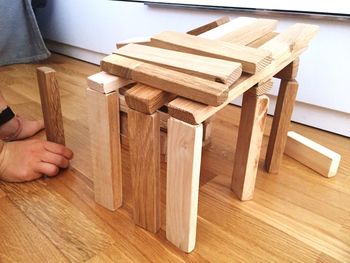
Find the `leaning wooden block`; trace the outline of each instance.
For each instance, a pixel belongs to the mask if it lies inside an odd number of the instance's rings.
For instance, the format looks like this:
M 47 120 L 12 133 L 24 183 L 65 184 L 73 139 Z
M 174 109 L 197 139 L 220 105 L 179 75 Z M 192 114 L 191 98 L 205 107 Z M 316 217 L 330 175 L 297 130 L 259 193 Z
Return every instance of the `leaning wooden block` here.
M 257 49 L 240 45 L 217 40 L 210 40 L 199 37 L 177 32 L 166 31 L 151 38 L 151 45 L 163 48 L 200 55 L 237 62 L 242 64 L 243 71 L 252 74 L 260 71 L 271 63 L 271 52 L 264 50 L 257 50 Z
M 120 55 L 138 60 L 168 68 L 210 80 L 230 85 L 236 81 L 241 75 L 242 71 L 242 67 L 240 63 L 214 58 L 195 55 L 187 53 L 169 50 L 153 47 L 134 44 L 130 44 L 116 51 L 115 53 Z
M 336 175 L 340 162 L 341 156 L 337 153 L 307 138 L 291 130 L 288 134 L 287 141 L 284 153 L 326 177 L 332 177 Z
M 47 140 L 57 143 L 65 145 L 64 131 L 59 89 L 55 74 L 55 70 L 48 67 L 38 67 L 37 70 L 37 76 L 42 108 L 43 115 Z
M 102 93 L 109 93 L 115 91 L 120 88 L 124 87 L 134 82 L 134 81 L 122 78 L 109 74 L 105 72 L 102 71 L 88 77 L 87 79 L 89 88 L 93 90 L 95 90 Z
M 185 73 L 180 72 L 128 58 L 114 54 L 104 58 L 101 62 L 101 69 L 109 73 L 132 80 L 157 88 L 209 105 L 217 106 L 224 102 L 227 98 L 228 92 L 228 86 L 223 84 L 193 76 Z

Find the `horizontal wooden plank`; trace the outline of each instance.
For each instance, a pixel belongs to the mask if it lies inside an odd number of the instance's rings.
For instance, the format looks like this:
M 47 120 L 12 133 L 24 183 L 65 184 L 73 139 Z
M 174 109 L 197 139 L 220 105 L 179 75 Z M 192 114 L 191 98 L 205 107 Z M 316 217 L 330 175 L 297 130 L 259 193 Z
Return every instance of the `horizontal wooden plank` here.
M 228 95 L 228 86 L 223 84 L 207 80 L 187 74 L 149 64 L 132 59 L 113 54 L 104 58 L 101 62 L 101 68 L 108 73 L 132 80 L 179 95 L 180 96 L 209 105 L 218 106 L 226 100 Z
M 341 156 L 337 153 L 307 138 L 293 131 L 289 131 L 288 133 L 286 145 L 284 153 L 326 177 L 332 177 L 336 175 L 340 162 Z
M 118 50 L 114 53 L 116 54 L 153 64 L 168 68 L 210 80 L 230 85 L 236 81 L 240 76 L 242 72 L 242 68 L 240 64 L 235 62 L 225 60 L 202 56 L 181 52 L 134 44 L 130 44 Z
M 278 21 L 270 19 L 258 19 L 247 17 L 240 17 L 221 26 L 200 35 L 202 37 L 208 39 L 217 39 L 222 41 L 244 45 L 246 45 L 255 40 L 269 33 L 276 29 Z
M 132 83 L 134 83 L 134 81 L 119 77 L 109 74 L 105 72 L 101 71 L 88 77 L 87 80 L 88 85 L 90 89 L 103 93 L 109 93 L 115 91 L 120 88 L 122 88 Z
M 215 28 L 219 26 L 229 22 L 230 20 L 231 19 L 227 16 L 224 16 L 214 21 L 204 25 L 198 27 L 187 32 L 188 34 L 197 36 L 198 35 L 202 34 Z
M 171 93 L 165 92 L 161 90 L 140 84 L 137 84 L 126 92 L 125 97 L 126 102 L 129 107 L 130 108 L 143 113 L 152 114 L 161 107 L 169 102 L 174 99 L 176 95 Z
M 137 44 L 147 45 L 150 41 L 150 38 L 148 37 L 135 37 L 137 38 L 132 38 L 126 39 L 117 43 L 116 44 L 117 49 L 122 48 L 122 47 L 132 43 Z
M 226 60 L 238 62 L 242 64 L 243 71 L 252 74 L 254 74 L 260 71 L 271 63 L 271 52 L 264 50 L 260 50 L 240 45 L 217 40 L 210 40 L 182 33 L 166 31 L 151 38 L 151 45 L 163 48 L 195 54 L 207 56 Z

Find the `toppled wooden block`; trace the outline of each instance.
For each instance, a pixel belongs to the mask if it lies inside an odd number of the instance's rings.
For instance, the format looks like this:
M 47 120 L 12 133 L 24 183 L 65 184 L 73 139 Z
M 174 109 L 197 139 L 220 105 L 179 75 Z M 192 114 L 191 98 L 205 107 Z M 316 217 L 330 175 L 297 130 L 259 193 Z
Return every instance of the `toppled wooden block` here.
M 336 175 L 339 165 L 341 158 L 339 154 L 309 139 L 293 131 L 289 131 L 288 134 L 287 141 L 284 153 L 293 158 L 317 172 L 326 177 L 332 177 Z

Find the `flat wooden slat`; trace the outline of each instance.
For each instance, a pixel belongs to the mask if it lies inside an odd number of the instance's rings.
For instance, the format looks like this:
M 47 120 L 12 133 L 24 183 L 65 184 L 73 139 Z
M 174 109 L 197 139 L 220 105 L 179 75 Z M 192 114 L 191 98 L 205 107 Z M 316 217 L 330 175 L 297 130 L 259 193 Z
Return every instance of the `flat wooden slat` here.
M 217 39 L 222 41 L 244 45 L 246 45 L 255 40 L 271 32 L 276 29 L 278 21 L 270 19 L 259 19 L 244 17 L 240 17 L 210 31 L 199 36 L 207 39 Z
M 186 33 L 188 34 L 193 35 L 197 35 L 195 36 L 202 34 L 219 26 L 229 22 L 230 20 L 231 19 L 227 16 L 224 16 L 214 21 L 196 28 L 191 30 Z
M 264 95 L 260 96 L 256 96 L 247 92 L 243 95 L 242 109 L 239 128 L 232 178 L 231 188 L 241 201 L 253 199 L 255 183 L 259 160 L 267 113 L 269 101 L 268 97 Z
M 42 109 L 44 119 L 46 136 L 48 141 L 50 141 L 61 144 L 65 144 L 63 121 L 61 107 L 60 97 L 58 84 L 55 76 L 56 72 L 52 69 L 47 67 L 38 67 L 37 70 L 37 76 L 39 89 Z
M 272 89 L 273 83 L 273 81 L 272 80 L 268 80 L 268 81 L 262 84 L 258 85 L 257 85 L 253 87 L 247 91 L 245 91 L 249 93 L 257 96 L 265 94 Z
M 113 54 L 104 58 L 101 62 L 101 68 L 108 73 L 136 81 L 157 88 L 209 105 L 219 105 L 227 99 L 228 89 L 226 85 L 212 81 L 207 80 L 158 66 L 149 64 L 132 59 Z
M 151 38 L 151 45 L 163 48 L 200 55 L 212 57 L 241 63 L 243 71 L 249 73 L 254 74 L 260 71 L 271 63 L 271 52 L 264 50 L 256 50 L 256 49 L 240 45 L 217 40 L 210 40 L 182 33 L 166 31 Z
M 182 72 L 210 80 L 230 85 L 238 79 L 242 72 L 242 68 L 240 64 L 235 62 L 196 55 L 153 47 L 145 46 L 134 44 L 130 44 L 114 52 L 116 54 L 131 58 L 145 62 L 176 70 Z
M 130 170 L 132 181 L 132 188 L 134 203 L 133 213 L 134 223 L 154 233 L 160 229 L 160 121 L 159 114 L 155 113 L 151 115 L 144 114 L 130 109 L 128 113 L 129 150 L 130 152 Z
M 143 113 L 151 114 L 170 101 L 174 99 L 176 95 L 171 93 L 165 92 L 161 90 L 154 88 L 141 84 L 137 84 L 132 88 L 127 91 L 125 95 L 126 103 L 130 108 Z
M 115 76 L 102 71 L 92 75 L 87 78 L 87 82 L 90 89 L 95 90 L 102 93 L 109 93 L 115 91 L 128 85 L 132 83 L 133 83 L 133 81 Z
M 117 43 L 116 44 L 117 49 L 121 48 L 129 44 L 139 44 L 146 45 L 150 42 L 150 38 L 148 37 L 138 37 L 136 38 L 132 38 L 121 41 Z
M 166 205 L 166 235 L 168 240 L 185 252 L 190 252 L 194 249 L 196 238 L 197 214 L 198 203 L 199 181 L 201 158 L 201 154 L 203 131 L 202 125 L 193 126 L 170 117 L 168 124 L 168 148 L 172 153 L 167 155 L 167 182 Z
M 287 137 L 284 153 L 312 169 L 320 174 L 325 177 L 334 177 L 337 173 L 341 158 L 339 154 L 309 139 L 293 131 L 289 131 Z
M 279 169 L 281 165 L 282 159 L 287 137 L 287 134 L 293 110 L 298 88 L 298 83 L 294 80 L 292 81 L 282 80 L 280 85 L 272 126 L 265 160 L 265 164 L 268 172 L 273 173 L 278 173 Z
M 105 94 L 89 89 L 87 89 L 87 103 L 89 126 L 91 157 L 94 186 L 94 191 L 95 201 L 99 204 L 113 211 L 122 205 L 122 179 L 121 156 L 120 133 L 119 104 L 119 97 L 116 91 L 111 93 Z

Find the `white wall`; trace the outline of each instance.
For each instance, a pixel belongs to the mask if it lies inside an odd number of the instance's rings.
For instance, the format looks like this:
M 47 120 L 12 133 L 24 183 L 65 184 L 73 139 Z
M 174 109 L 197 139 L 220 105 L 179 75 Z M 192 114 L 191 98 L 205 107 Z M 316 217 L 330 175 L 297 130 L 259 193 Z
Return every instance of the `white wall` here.
M 50 0 L 46 9 L 40 10 L 38 14 L 38 21 L 45 38 L 65 44 L 61 45 L 55 44 L 54 49 L 78 58 L 94 62 L 98 61 L 105 54 L 111 53 L 115 48 L 115 43 L 119 41 L 137 36 L 149 36 L 167 30 L 185 31 L 228 14 L 232 19 L 243 14 L 213 10 L 151 7 L 138 3 L 115 1 L 89 0 Z M 278 30 L 282 30 L 294 23 L 298 22 L 318 24 L 321 28 L 320 32 L 312 42 L 308 50 L 302 56 L 298 79 L 300 87 L 297 99 L 298 104 L 292 119 L 303 123 L 345 135 L 350 137 L 350 92 L 347 78 L 350 74 L 348 64 L 350 60 L 350 21 L 338 21 L 291 17 L 275 17 L 280 21 Z M 270 94 L 276 95 L 276 86 Z

